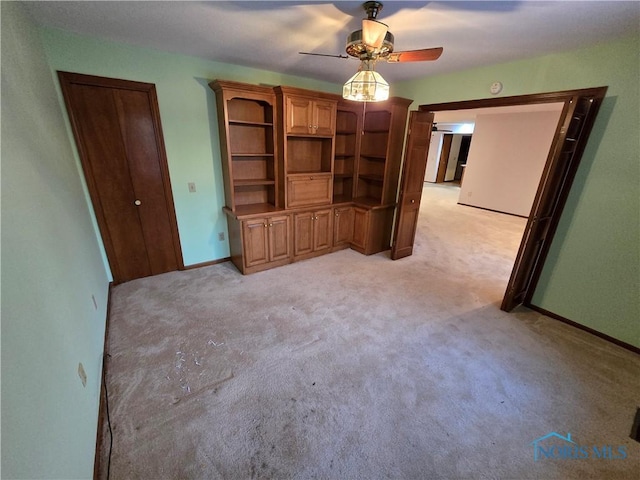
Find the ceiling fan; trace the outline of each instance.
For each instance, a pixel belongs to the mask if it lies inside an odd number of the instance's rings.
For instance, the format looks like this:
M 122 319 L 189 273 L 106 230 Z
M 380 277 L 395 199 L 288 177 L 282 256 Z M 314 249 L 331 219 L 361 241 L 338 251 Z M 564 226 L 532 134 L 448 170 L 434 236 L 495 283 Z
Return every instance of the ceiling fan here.
M 438 125 L 437 122 L 434 122 L 432 125 L 432 132 L 452 132 L 452 130 L 441 129 L 436 125 Z
M 354 31 L 347 37 L 346 50 L 347 55 L 340 55 L 299 52 L 300 54 L 344 58 L 352 57 L 364 61 L 377 61 L 382 60 L 392 63 L 431 61 L 437 60 L 441 55 L 443 51 L 442 47 L 394 52 L 394 36 L 388 29 L 387 25 L 377 20 L 378 15 L 384 5 L 377 1 L 367 1 L 362 5 L 368 17 L 362 20 L 362 29 Z

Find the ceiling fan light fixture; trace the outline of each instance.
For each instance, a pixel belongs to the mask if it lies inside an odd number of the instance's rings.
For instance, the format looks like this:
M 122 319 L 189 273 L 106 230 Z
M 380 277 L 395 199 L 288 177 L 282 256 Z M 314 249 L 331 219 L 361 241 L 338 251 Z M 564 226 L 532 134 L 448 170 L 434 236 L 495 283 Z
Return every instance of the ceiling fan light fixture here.
M 382 46 L 388 31 L 388 27 L 387 25 L 376 20 L 366 19 L 362 22 L 363 27 L 362 30 L 362 41 L 367 46 L 376 49 L 380 49 Z
M 363 102 L 375 102 L 387 100 L 389 97 L 389 85 L 381 75 L 373 70 L 373 62 L 367 61 L 363 61 L 360 70 L 345 83 L 343 87 L 343 98 L 349 100 Z

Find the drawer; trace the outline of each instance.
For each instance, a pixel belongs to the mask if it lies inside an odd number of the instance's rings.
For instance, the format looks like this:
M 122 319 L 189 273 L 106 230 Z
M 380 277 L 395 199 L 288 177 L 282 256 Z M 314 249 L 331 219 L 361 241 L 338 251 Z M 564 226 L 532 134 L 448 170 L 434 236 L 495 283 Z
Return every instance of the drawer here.
M 287 208 L 318 205 L 330 204 L 332 199 L 332 174 L 313 174 L 287 175 Z

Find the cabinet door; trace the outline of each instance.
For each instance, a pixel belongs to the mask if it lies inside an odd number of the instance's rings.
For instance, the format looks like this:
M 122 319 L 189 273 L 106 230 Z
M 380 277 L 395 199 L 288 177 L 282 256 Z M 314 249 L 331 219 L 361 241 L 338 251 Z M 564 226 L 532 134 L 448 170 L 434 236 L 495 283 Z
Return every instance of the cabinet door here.
M 336 104 L 328 101 L 315 101 L 313 111 L 313 133 L 325 136 L 332 136 L 335 130 L 336 108 Z
M 244 259 L 245 267 L 249 267 L 262 264 L 268 262 L 268 225 L 266 219 L 256 219 L 254 220 L 247 220 L 243 222 L 243 241 Z
M 281 216 L 271 217 L 269 220 L 269 257 L 270 261 L 276 261 L 286 259 L 290 257 L 290 244 L 289 240 L 290 236 L 290 218 L 287 214 Z
M 313 234 L 314 212 L 306 212 L 304 213 L 299 213 L 294 215 L 294 256 L 298 256 L 313 252 Z
M 332 220 L 331 209 L 324 210 L 313 212 L 313 250 L 318 251 L 330 248 L 332 244 Z
M 366 241 L 368 233 L 369 213 L 366 209 L 354 208 L 354 224 L 353 237 L 352 244 L 364 250 L 366 247 Z
M 287 208 L 310 206 L 314 206 L 331 203 L 332 195 L 332 178 L 331 174 L 316 174 L 314 175 L 289 175 L 287 178 Z
M 312 128 L 313 114 L 312 110 L 313 106 L 313 102 L 309 99 L 303 97 L 287 96 L 286 99 L 286 134 L 308 134 L 313 132 Z
M 334 208 L 334 246 L 338 246 L 351 243 L 353 238 L 354 226 L 354 211 L 352 207 L 346 207 L 342 208 Z

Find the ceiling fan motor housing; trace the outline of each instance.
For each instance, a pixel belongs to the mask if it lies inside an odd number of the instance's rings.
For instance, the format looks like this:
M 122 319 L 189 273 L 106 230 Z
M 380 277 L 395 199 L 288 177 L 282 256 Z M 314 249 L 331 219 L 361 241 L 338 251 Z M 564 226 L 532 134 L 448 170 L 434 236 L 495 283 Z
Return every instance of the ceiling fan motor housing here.
M 362 40 L 363 34 L 362 30 L 358 30 L 353 32 L 347 37 L 346 52 L 350 56 L 361 59 L 369 59 L 373 56 L 378 57 L 384 57 L 393 52 L 394 46 L 394 37 L 392 33 L 388 31 L 387 32 L 381 47 L 374 52 L 364 44 Z

